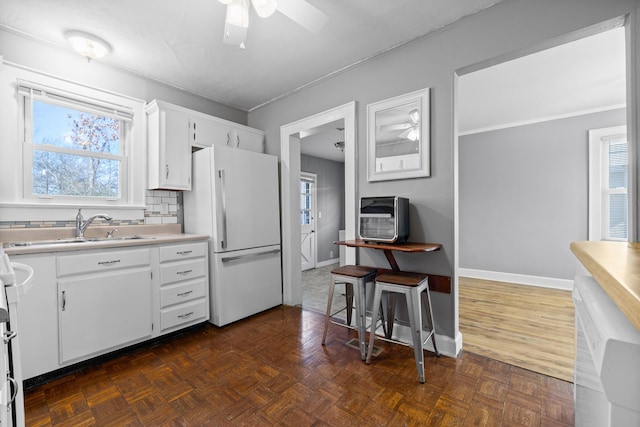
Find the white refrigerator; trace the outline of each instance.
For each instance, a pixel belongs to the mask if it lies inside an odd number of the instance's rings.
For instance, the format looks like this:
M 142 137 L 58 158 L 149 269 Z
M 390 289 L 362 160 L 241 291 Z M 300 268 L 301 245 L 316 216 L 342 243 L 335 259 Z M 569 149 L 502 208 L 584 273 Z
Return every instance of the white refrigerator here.
M 282 304 L 281 260 L 278 170 L 277 157 L 270 155 L 224 146 L 214 146 L 192 153 L 192 190 L 183 192 L 184 220 L 185 233 L 209 234 L 210 266 L 210 322 L 218 326 L 222 326 Z

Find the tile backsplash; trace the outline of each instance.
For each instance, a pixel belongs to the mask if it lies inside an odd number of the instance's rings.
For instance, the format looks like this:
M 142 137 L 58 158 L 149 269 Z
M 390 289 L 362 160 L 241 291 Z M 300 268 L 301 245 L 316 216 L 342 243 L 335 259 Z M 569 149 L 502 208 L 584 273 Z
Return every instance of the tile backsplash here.
M 178 191 L 162 190 L 147 190 L 146 199 L 146 208 L 144 214 L 144 224 L 168 224 L 183 223 L 182 218 L 182 192 Z
M 131 220 L 120 220 L 116 218 L 110 223 L 100 220 L 96 220 L 93 224 L 125 225 L 168 224 L 183 224 L 182 199 L 182 192 L 178 191 L 160 190 L 147 190 L 145 203 L 146 207 L 143 218 Z M 38 228 L 61 227 L 75 227 L 75 220 L 68 221 L 0 221 L 0 228 Z

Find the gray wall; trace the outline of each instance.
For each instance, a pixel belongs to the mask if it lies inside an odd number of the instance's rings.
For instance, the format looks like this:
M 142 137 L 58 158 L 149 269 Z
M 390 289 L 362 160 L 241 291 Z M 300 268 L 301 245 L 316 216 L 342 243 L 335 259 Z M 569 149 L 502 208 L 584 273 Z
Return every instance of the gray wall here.
M 572 279 L 575 274 L 575 259 L 569 248 L 571 241 L 587 240 L 588 220 L 588 129 L 626 124 L 626 109 L 614 110 L 464 136 L 459 138 L 460 267 L 500 272 L 564 279 Z
M 342 163 L 303 154 L 301 158 L 301 171 L 317 174 L 317 209 L 321 214 L 321 218 L 316 218 L 316 231 L 317 259 L 318 263 L 339 257 L 339 248 L 332 243 L 339 238 L 339 230 L 344 228 L 344 190 L 345 186 L 344 175 L 344 164 Z M 333 258 L 329 255 L 333 250 Z
M 454 187 L 455 71 L 501 57 L 512 57 L 515 52 L 551 46 L 551 40 L 636 10 L 637 0 L 505 0 L 487 11 L 470 17 L 430 36 L 418 39 L 402 48 L 358 65 L 278 101 L 249 113 L 249 125 L 265 130 L 267 152 L 280 155 L 280 126 L 285 125 L 352 101 L 357 101 L 356 197 L 368 195 L 395 195 L 407 197 L 411 200 L 411 238 L 417 241 L 438 242 L 444 245 L 439 253 L 397 255 L 401 269 L 452 275 L 454 264 Z M 431 86 L 431 158 L 432 176 L 428 178 L 370 183 L 366 181 L 366 104 Z M 457 297 L 454 283 L 454 294 L 433 294 L 435 323 L 438 333 L 455 339 L 458 331 L 456 312 Z M 387 265 L 384 256 L 376 251 L 362 249 L 359 253 L 360 262 Z

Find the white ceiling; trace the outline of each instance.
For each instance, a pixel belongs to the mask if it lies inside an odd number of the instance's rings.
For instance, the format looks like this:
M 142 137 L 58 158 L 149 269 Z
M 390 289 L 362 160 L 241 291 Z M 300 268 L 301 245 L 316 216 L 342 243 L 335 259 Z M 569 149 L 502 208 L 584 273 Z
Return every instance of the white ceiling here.
M 459 115 L 459 130 L 461 134 L 517 125 L 591 112 L 623 107 L 626 99 L 625 72 L 625 39 L 624 28 L 618 28 L 503 63 L 462 76 L 459 81 L 458 111 Z
M 105 40 L 113 47 L 113 52 L 101 61 L 247 111 L 273 100 L 338 71 L 428 33 L 492 5 L 500 0 L 347 0 L 307 0 L 330 17 L 327 25 L 316 33 L 310 33 L 279 12 L 266 19 L 259 18 L 252 8 L 245 50 L 222 43 L 226 6 L 215 0 L 55 0 L 0 0 L 0 26 L 54 45 L 69 48 L 63 34 L 68 30 L 87 31 Z
M 344 120 L 338 120 L 300 133 L 300 149 L 303 154 L 326 159 L 338 162 L 344 162 L 344 152 L 334 145 L 339 142 L 344 143 Z

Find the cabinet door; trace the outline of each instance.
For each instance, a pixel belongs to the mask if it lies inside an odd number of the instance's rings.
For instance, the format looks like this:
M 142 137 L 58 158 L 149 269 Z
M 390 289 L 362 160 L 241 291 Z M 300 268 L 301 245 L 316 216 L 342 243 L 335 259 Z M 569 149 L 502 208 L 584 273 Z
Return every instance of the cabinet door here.
M 223 123 L 220 123 L 212 119 L 210 120 L 202 118 L 190 118 L 190 142 L 193 147 L 204 148 L 214 145 L 222 145 L 229 146 L 231 142 L 232 132 L 231 128 Z
M 187 190 L 191 190 L 191 147 L 189 139 L 189 119 L 185 114 L 175 111 L 167 110 L 161 111 L 160 130 L 160 183 L 163 189 Z
M 245 128 L 234 128 L 234 133 L 233 131 L 231 146 L 247 150 L 263 153 L 264 151 L 264 132 L 255 129 Z
M 95 355 L 150 337 L 152 332 L 151 273 L 149 267 L 117 271 L 95 275 L 85 275 L 67 279 L 58 279 L 60 359 L 62 364 Z

